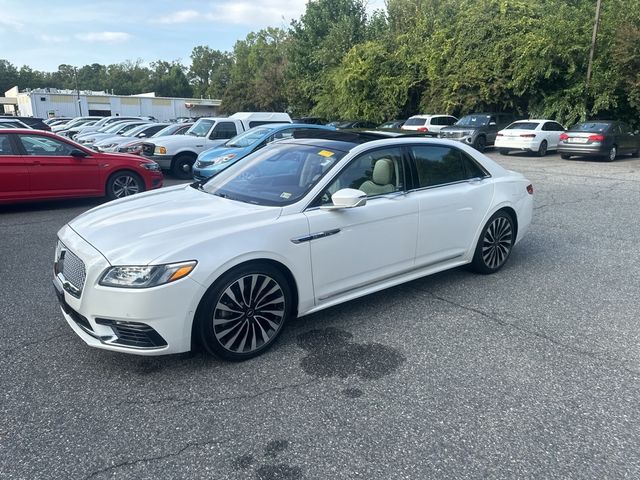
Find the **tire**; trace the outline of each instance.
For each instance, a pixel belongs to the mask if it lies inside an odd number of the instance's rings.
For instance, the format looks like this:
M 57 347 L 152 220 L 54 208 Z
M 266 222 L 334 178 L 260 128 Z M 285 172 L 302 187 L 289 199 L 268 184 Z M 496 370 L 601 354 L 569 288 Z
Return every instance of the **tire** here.
M 543 157 L 546 155 L 547 151 L 548 145 L 546 140 L 543 140 L 541 143 L 537 152 L 537 154 L 539 157 Z
M 560 154 L 561 159 L 565 160 L 569 160 L 571 157 L 570 155 L 566 154 Z
M 514 219 L 505 211 L 498 211 L 490 218 L 482 231 L 477 244 L 471 265 L 471 269 L 477 273 L 486 274 L 491 274 L 496 272 L 502 268 L 508 259 L 512 250 L 515 239 Z
M 637 158 L 640 154 L 640 149 L 638 149 L 631 153 L 631 158 Z
M 509 152 L 511 152 L 507 149 L 499 149 L 499 153 L 502 155 L 509 155 Z
M 196 315 L 196 337 L 208 352 L 220 358 L 235 361 L 242 361 L 259 355 L 270 347 L 281 332 L 293 309 L 293 297 L 288 280 L 280 271 L 267 264 L 261 263 L 251 263 L 231 270 L 220 277 L 206 293 Z
M 186 154 L 179 154 L 174 160 L 171 167 L 171 170 L 174 176 L 180 179 L 191 179 L 193 175 L 192 170 L 193 164 L 195 163 L 195 159 L 192 155 Z
M 484 152 L 484 151 L 486 147 L 486 138 L 483 136 L 478 136 L 474 142 L 472 146 L 477 150 L 480 152 Z
M 122 171 L 116 172 L 109 177 L 105 188 L 106 196 L 111 200 L 113 200 L 126 197 L 134 194 L 143 192 L 145 189 L 145 185 L 141 177 L 133 172 L 124 170 Z
M 612 162 L 616 159 L 617 155 L 617 146 L 613 145 L 606 156 L 605 155 L 604 160 L 608 162 Z

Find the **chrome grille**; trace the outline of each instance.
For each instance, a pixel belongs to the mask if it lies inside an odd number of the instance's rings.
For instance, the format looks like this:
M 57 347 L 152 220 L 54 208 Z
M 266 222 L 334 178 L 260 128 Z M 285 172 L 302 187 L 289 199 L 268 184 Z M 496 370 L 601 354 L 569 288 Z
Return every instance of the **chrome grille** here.
M 82 291 L 86 277 L 85 266 L 82 260 L 78 257 L 63 244 L 60 241 L 56 250 L 56 254 L 58 265 L 62 264 L 59 270 L 62 274 L 65 280 L 78 290 L 78 295 Z
M 154 154 L 155 148 L 155 144 L 149 143 L 143 143 L 142 147 L 142 151 L 143 155 L 147 156 L 151 156 Z

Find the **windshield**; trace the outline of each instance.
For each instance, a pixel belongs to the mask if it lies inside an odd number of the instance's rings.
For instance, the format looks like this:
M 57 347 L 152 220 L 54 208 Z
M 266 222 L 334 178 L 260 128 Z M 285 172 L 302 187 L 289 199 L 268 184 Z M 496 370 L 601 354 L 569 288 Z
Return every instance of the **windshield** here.
M 594 132 L 604 132 L 609 128 L 611 124 L 607 123 L 597 122 L 585 122 L 576 125 L 570 129 L 573 131 Z
M 182 127 L 179 125 L 169 125 L 152 135 L 151 138 L 156 137 L 171 135 L 173 135 L 175 131 L 180 129 Z
M 273 128 L 265 127 L 255 127 L 243 133 L 236 136 L 228 141 L 223 146 L 228 147 L 242 148 L 250 146 L 259 141 L 266 135 L 273 131 Z
M 420 126 L 425 125 L 426 121 L 426 119 L 422 118 L 410 118 L 405 122 L 405 126 Z
M 344 156 L 345 152 L 326 149 L 316 146 L 287 143 L 275 143 L 248 156 L 214 177 L 202 186 L 203 190 L 211 194 L 247 203 L 270 206 L 282 206 L 293 203 L 304 197 L 331 168 Z
M 454 124 L 457 126 L 465 126 L 478 127 L 485 126 L 489 124 L 490 116 L 488 115 L 467 115 L 462 118 Z
M 123 136 L 127 136 L 128 137 L 134 136 L 150 127 L 150 125 L 148 124 L 143 124 L 130 129 L 130 130 L 126 131 Z
M 187 130 L 186 134 L 193 135 L 198 137 L 202 137 L 206 136 L 209 131 L 215 123 L 215 120 L 209 120 L 203 119 L 197 121 L 192 127 Z
M 538 127 L 539 123 L 535 122 L 515 122 L 506 127 L 506 129 L 515 129 L 530 130 L 534 130 Z

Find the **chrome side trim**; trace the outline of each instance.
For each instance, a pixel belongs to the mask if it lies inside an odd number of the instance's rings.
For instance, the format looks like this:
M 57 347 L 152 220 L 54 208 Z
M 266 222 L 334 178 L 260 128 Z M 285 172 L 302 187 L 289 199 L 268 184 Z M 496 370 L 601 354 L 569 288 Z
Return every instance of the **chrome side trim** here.
M 294 244 L 298 244 L 309 241 L 326 237 L 337 234 L 342 230 L 338 229 L 326 230 L 328 231 L 319 232 L 308 235 L 296 237 L 292 238 L 291 240 Z

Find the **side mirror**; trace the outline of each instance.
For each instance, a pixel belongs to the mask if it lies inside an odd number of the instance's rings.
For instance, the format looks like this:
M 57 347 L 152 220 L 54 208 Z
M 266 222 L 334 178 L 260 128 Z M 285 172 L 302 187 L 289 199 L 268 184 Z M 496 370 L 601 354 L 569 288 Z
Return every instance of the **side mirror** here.
M 322 210 L 334 210 L 347 209 L 359 207 L 366 205 L 367 197 L 366 193 L 360 190 L 347 188 L 336 191 L 332 196 L 333 205 L 320 206 Z
M 79 149 L 74 149 L 70 151 L 70 156 L 78 158 L 84 158 L 88 156 L 89 156 L 89 154 Z
M 147 134 L 145 133 L 141 133 L 136 136 L 139 138 L 143 138 L 147 137 Z

